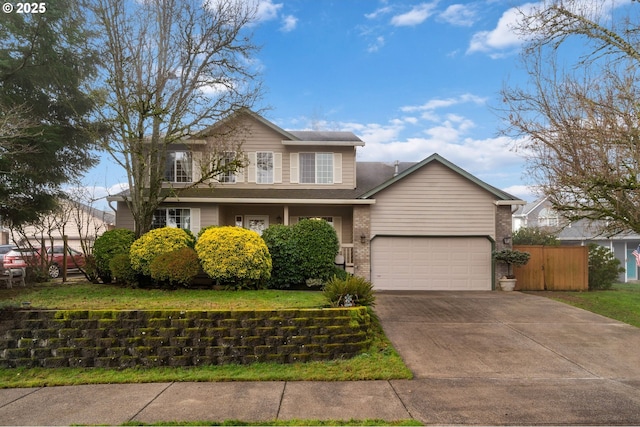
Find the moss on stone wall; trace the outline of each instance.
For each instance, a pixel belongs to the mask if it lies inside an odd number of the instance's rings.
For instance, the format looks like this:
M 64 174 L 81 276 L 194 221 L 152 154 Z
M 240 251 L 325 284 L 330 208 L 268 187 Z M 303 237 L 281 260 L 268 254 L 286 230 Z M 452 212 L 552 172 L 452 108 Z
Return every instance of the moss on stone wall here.
M 352 357 L 369 348 L 371 336 L 371 319 L 366 307 L 351 308 L 275 310 L 204 311 L 138 310 L 119 311 L 97 310 L 18 310 L 2 313 L 0 324 L 0 368 L 27 367 L 121 367 L 144 366 L 192 366 L 234 363 L 271 362 L 288 363 L 312 360 L 326 360 Z

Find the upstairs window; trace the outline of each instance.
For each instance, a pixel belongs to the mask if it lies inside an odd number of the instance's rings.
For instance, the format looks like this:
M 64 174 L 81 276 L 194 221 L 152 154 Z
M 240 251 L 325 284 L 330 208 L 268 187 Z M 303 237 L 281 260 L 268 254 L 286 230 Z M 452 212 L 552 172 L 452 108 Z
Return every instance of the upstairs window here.
M 192 174 L 192 157 L 190 152 L 183 151 L 167 152 L 167 156 L 165 172 L 165 180 L 170 182 L 181 183 L 187 183 L 192 182 L 193 177 Z
M 256 152 L 256 182 L 260 184 L 274 184 L 274 152 Z
M 334 159 L 333 153 L 299 153 L 300 171 L 300 183 L 333 184 L 333 157 Z
M 236 183 L 236 171 L 227 171 L 219 174 L 217 178 L 219 182 L 226 183 Z M 236 152 L 224 152 L 221 157 L 220 162 L 220 167 L 223 168 L 232 163 L 236 158 Z
M 162 208 L 154 211 L 152 223 L 152 229 L 165 227 L 169 227 L 185 229 L 191 229 L 191 210 L 183 208 Z

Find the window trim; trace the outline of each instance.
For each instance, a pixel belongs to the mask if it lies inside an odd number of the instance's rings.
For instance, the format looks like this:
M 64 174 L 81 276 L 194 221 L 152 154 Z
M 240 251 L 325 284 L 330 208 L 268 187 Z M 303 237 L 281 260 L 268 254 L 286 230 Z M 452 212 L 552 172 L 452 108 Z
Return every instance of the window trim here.
M 275 184 L 275 153 L 272 151 L 256 151 L 255 156 L 256 160 L 255 167 L 255 180 L 256 184 Z M 270 174 L 266 177 L 271 178 L 266 181 L 262 181 L 261 179 L 259 163 L 260 162 L 259 158 L 261 154 L 266 154 L 270 155 L 271 159 L 271 163 Z M 266 171 L 269 172 L 269 170 Z
M 331 185 L 335 183 L 335 153 L 325 152 L 298 152 L 298 183 L 303 184 Z M 314 182 L 308 181 L 304 175 L 305 169 L 305 165 L 302 159 L 303 155 L 313 155 L 314 164 L 313 165 Z M 328 171 L 330 173 L 329 182 L 319 182 L 319 173 Z M 331 163 L 325 166 L 324 171 L 319 166 L 319 158 L 323 158 Z
M 183 184 L 188 183 L 192 183 L 194 178 L 193 157 L 192 152 L 184 150 L 172 150 L 167 152 L 167 157 L 165 163 L 165 168 L 164 181 L 172 183 Z M 188 177 L 184 180 L 178 180 L 178 168 L 179 160 L 174 156 L 179 153 L 184 154 L 188 159 Z

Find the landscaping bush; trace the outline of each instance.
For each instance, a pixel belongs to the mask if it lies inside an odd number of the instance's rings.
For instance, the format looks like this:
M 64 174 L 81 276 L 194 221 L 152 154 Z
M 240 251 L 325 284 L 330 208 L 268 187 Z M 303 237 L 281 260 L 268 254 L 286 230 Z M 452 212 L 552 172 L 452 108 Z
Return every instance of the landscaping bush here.
M 278 289 L 290 288 L 290 286 L 304 283 L 305 278 L 302 270 L 300 267 L 301 261 L 299 252 L 292 237 L 293 233 L 292 227 L 281 225 L 272 225 L 263 232 L 262 237 L 268 248 L 272 261 L 272 267 L 271 276 L 268 282 L 268 287 Z
M 547 228 L 531 227 L 522 227 L 512 234 L 513 236 L 512 240 L 514 245 L 536 245 L 555 246 L 559 246 L 560 242 L 553 231 Z
M 588 259 L 588 277 L 588 282 L 589 290 L 601 290 L 610 289 L 614 283 L 618 281 L 618 274 L 626 271 L 621 267 L 620 262 L 608 248 L 593 243 L 588 246 L 589 250 Z
M 147 276 L 151 276 L 150 264 L 159 255 L 177 250 L 186 247 L 194 247 L 194 236 L 182 229 L 169 227 L 162 228 L 154 229 L 144 234 L 132 244 L 129 253 L 130 257 L 131 267 L 137 272 Z
M 339 241 L 335 230 L 328 222 L 318 219 L 303 219 L 292 227 L 292 235 L 291 240 L 296 249 L 299 261 L 298 265 L 299 271 L 307 283 L 318 283 L 322 284 L 331 278 L 334 272 L 335 266 L 335 258 L 339 251 Z
M 367 306 L 371 306 L 375 305 L 375 298 L 373 286 L 370 282 L 361 277 L 349 275 L 346 279 L 341 279 L 335 276 L 324 285 L 323 292 L 324 296 L 332 307 Z
M 201 235 L 195 246 L 198 257 L 206 274 L 214 280 L 217 284 L 238 289 L 249 288 L 257 289 L 264 286 L 270 277 L 272 268 L 272 260 L 267 246 L 262 238 L 255 232 L 238 227 L 225 226 L 210 228 Z
M 104 283 L 110 283 L 112 279 L 112 273 L 109 266 L 112 259 L 116 254 L 128 253 L 132 244 L 135 240 L 135 235 L 133 231 L 122 229 L 113 229 L 105 232 L 94 241 L 93 254 L 95 258 L 95 266 L 97 270 L 97 274 Z
M 189 247 L 185 247 L 174 251 L 158 255 L 151 263 L 150 268 L 151 278 L 159 282 L 166 282 L 170 287 L 181 286 L 186 287 L 190 285 L 194 277 L 198 275 L 200 271 L 200 263 L 195 250 Z
M 109 264 L 109 269 L 113 278 L 117 284 L 132 286 L 136 286 L 138 283 L 138 276 L 131 266 L 129 254 L 127 253 L 118 253 L 113 256 Z

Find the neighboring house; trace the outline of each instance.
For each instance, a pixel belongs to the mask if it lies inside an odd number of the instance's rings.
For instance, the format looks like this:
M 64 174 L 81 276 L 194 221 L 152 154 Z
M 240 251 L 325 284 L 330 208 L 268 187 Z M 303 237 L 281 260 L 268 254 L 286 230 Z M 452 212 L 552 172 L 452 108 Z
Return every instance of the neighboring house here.
M 518 209 L 513 216 L 513 230 L 517 231 L 520 227 L 554 227 L 557 231 L 557 236 L 562 245 L 578 245 L 583 246 L 593 243 L 609 248 L 626 270 L 618 276 L 621 282 L 635 281 L 640 279 L 640 268 L 638 259 L 632 252 L 640 252 L 640 235 L 630 231 L 611 236 L 603 234 L 597 222 L 592 222 L 585 220 L 570 222 L 560 216 L 557 212 L 553 210 L 547 197 L 543 197 Z
M 348 269 L 358 275 L 371 280 L 377 289 L 492 290 L 495 280 L 491 252 L 504 246 L 511 234 L 511 207 L 525 202 L 485 183 L 436 154 L 418 163 L 356 162 L 356 150 L 365 143 L 351 132 L 309 131 L 286 131 L 251 111 L 245 110 L 232 117 L 242 122 L 249 133 L 241 146 L 249 161 L 248 166 L 237 173 L 220 177 L 212 188 L 205 186 L 185 189 L 176 197 L 167 198 L 154 217 L 154 226 L 170 225 L 189 229 L 195 233 L 207 225 L 241 226 L 260 233 L 271 224 L 292 224 L 303 218 L 321 218 L 331 223 L 336 230 Z M 200 134 L 189 149 L 177 146 L 172 155 L 174 181 L 189 182 L 195 180 L 193 163 L 202 156 L 198 152 L 202 139 L 211 138 L 219 124 Z M 132 215 L 121 195 L 108 199 L 117 202 L 116 226 L 133 229 Z M 182 184 L 173 182 L 174 189 Z
M 53 213 L 43 218 L 40 224 L 29 224 L 24 226 L 19 230 L 11 230 L 10 237 L 15 244 L 19 246 L 31 245 L 35 247 L 40 247 L 44 238 L 46 247 L 63 244 L 63 236 L 67 235 L 68 246 L 79 251 L 83 250 L 81 241 L 83 240 L 91 247 L 97 236 L 115 227 L 115 215 L 92 207 L 82 203 L 74 201 L 63 200 L 59 211 Z

